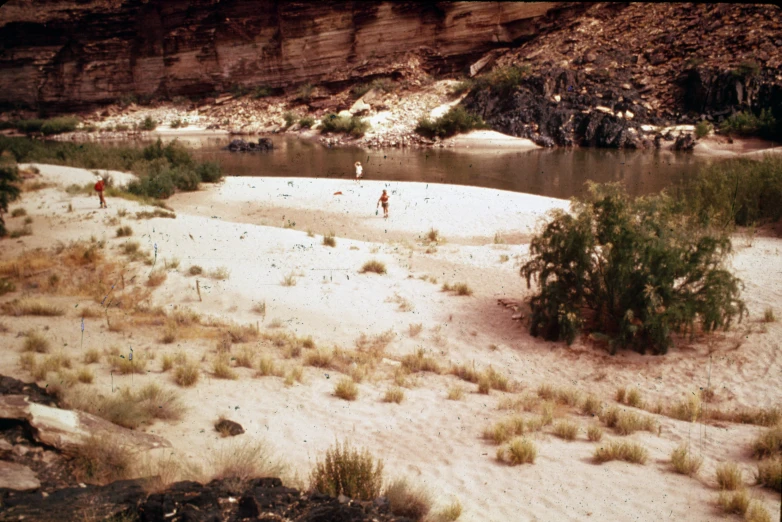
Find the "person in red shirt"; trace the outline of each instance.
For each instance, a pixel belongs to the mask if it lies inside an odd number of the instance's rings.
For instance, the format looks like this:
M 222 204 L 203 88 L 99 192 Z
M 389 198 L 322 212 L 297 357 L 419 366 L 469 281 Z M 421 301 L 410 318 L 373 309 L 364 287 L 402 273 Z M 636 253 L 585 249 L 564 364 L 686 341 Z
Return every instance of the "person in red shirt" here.
M 389 196 L 386 190 L 383 190 L 382 194 L 379 199 L 376 208 L 382 204 L 382 205 L 384 212 L 384 218 L 388 218 L 388 212 L 389 202 L 388 204 Z
M 95 191 L 98 193 L 100 201 L 100 208 L 107 208 L 106 202 L 104 198 L 104 194 L 105 184 L 103 178 L 99 176 L 98 181 L 95 185 Z

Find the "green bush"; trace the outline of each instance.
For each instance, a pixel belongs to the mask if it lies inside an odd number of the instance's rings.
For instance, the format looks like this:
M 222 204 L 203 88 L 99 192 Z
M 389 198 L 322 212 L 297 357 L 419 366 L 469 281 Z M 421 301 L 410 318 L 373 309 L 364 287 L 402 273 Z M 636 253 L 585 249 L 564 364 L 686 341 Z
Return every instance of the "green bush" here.
M 78 119 L 74 117 L 59 117 L 46 120 L 41 127 L 41 132 L 45 135 L 51 135 L 74 131 L 80 123 Z
M 781 133 L 782 131 L 770 109 L 762 109 L 759 116 L 757 116 L 751 112 L 740 112 L 733 114 L 723 121 L 720 126 L 720 131 L 726 134 L 745 136 L 758 136 L 769 139 L 773 139 Z
M 150 131 L 155 130 L 158 124 L 151 116 L 147 116 L 142 122 L 139 126 L 140 130 L 146 131 Z
M 558 210 L 552 212 L 552 219 L 532 241 L 530 247 L 531 260 L 520 269 L 529 286 L 533 278 L 539 282 L 539 292 L 530 299 L 531 311 L 530 331 L 532 335 L 572 343 L 581 329 L 601 332 L 608 337 L 611 354 L 619 347 L 630 347 L 642 353 L 650 346 L 658 354 L 665 354 L 671 344 L 671 333 L 693 333 L 698 325 L 705 331 L 728 327 L 734 318 L 742 318 L 747 309 L 739 296 L 742 283 L 722 266 L 731 246 L 727 237 L 714 237 L 691 225 L 673 199 L 664 194 L 630 200 L 619 184 L 598 185 L 590 183 L 587 198 L 573 201 L 573 214 Z
M 305 128 L 310 128 L 314 125 L 316 120 L 311 116 L 305 116 L 300 119 L 299 122 L 300 127 Z
M 763 160 L 735 159 L 716 162 L 702 169 L 695 178 L 684 187 L 681 196 L 686 206 L 695 214 L 702 224 L 728 229 L 734 225 L 743 226 L 778 221 L 782 216 L 782 157 L 766 156 Z
M 706 137 L 712 131 L 712 126 L 709 122 L 705 120 L 700 120 L 695 126 L 695 136 L 699 139 Z
M 41 132 L 41 129 L 44 123 L 44 119 L 28 119 L 26 120 L 19 120 L 15 122 L 16 129 L 21 132 L 29 134 L 35 132 Z
M 327 451 L 324 460 L 317 462 L 311 476 L 311 485 L 314 490 L 336 497 L 341 494 L 356 500 L 373 500 L 380 495 L 383 481 L 383 464 L 381 460 L 376 460 L 365 450 L 360 452 L 351 448 L 348 442 L 341 444 L 337 443 Z
M 449 94 L 453 96 L 459 96 L 473 89 L 475 85 L 475 81 L 468 79 L 459 82 L 449 88 Z
M 339 116 L 333 113 L 328 113 L 321 120 L 321 133 L 344 133 L 349 134 L 354 137 L 359 137 L 363 136 L 370 126 L 368 122 L 356 116 L 349 117 L 345 116 Z
M 273 92 L 272 89 L 266 86 L 258 86 L 253 89 L 252 96 L 253 98 L 258 99 L 271 96 Z
M 487 126 L 480 117 L 471 114 L 461 106 L 457 106 L 452 108 L 443 116 L 433 121 L 427 118 L 420 119 L 414 131 L 423 136 L 430 138 L 438 137 L 443 138 L 475 129 L 487 128 Z
M 291 126 L 296 120 L 296 116 L 293 112 L 287 111 L 283 116 L 285 122 L 285 126 L 286 128 Z
M 489 73 L 481 76 L 475 80 L 475 86 L 481 89 L 489 88 L 502 95 L 508 95 L 520 85 L 530 73 L 530 68 L 527 66 L 505 66 L 496 68 Z
M 21 191 L 18 185 L 21 181 L 17 166 L 1 165 L 0 168 L 0 237 L 6 236 L 7 232 L 3 216 L 8 210 L 9 204 L 19 198 Z M 2 149 L 0 149 L 0 154 L 2 153 Z

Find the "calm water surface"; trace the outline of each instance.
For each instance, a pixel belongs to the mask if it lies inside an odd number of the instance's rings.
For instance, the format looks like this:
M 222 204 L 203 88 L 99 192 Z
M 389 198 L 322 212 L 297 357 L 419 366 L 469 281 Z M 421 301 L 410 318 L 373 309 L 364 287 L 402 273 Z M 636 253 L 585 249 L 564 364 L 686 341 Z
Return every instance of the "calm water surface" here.
M 188 146 L 200 160 L 218 161 L 226 174 L 237 176 L 310 177 L 315 178 L 354 178 L 353 164 L 360 160 L 364 166 L 364 177 L 369 180 L 412 181 L 477 186 L 563 198 L 583 194 L 585 181 L 606 182 L 621 181 L 632 196 L 658 192 L 664 188 L 677 186 L 711 160 L 688 153 L 653 151 L 623 151 L 600 149 L 538 149 L 524 152 L 439 149 L 407 149 L 367 150 L 356 148 L 330 148 L 315 142 L 289 137 L 273 136 L 274 150 L 268 153 L 232 153 L 221 149 L 231 140 L 226 137 L 177 138 Z

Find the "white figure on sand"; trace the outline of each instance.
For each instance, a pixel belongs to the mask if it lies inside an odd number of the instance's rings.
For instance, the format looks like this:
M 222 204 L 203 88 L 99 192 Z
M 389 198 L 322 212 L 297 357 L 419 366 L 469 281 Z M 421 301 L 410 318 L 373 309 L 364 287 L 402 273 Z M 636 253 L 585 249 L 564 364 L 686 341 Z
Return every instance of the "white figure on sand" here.
M 356 181 L 359 182 L 363 176 L 363 168 L 360 162 L 357 161 L 355 164 L 356 176 Z

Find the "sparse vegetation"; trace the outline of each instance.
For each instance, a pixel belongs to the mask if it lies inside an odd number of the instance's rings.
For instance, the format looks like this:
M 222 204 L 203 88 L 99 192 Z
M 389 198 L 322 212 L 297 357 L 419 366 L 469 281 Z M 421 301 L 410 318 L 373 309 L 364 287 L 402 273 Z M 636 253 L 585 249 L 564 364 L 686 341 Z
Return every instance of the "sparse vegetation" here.
M 358 396 L 358 388 L 353 379 L 344 377 L 336 383 L 334 390 L 334 395 L 344 400 L 351 401 L 355 400 Z
M 742 473 L 736 462 L 725 462 L 718 465 L 716 469 L 715 475 L 717 483 L 720 489 L 732 491 L 738 489 L 742 484 Z
M 692 332 L 696 327 L 706 332 L 729 327 L 734 319 L 741 319 L 747 310 L 739 295 L 742 283 L 722 266 L 731 248 L 728 237 L 713 237 L 689 225 L 673 200 L 664 194 L 629 200 L 619 184 L 601 185 L 590 184 L 588 197 L 573 204 L 574 214 L 553 210 L 552 219 L 532 241 L 530 248 L 532 259 L 520 269 L 529 286 L 534 278 L 539 282 L 539 292 L 531 298 L 531 335 L 572 343 L 580 330 L 602 331 L 608 336 L 611 354 L 619 347 L 631 347 L 642 353 L 651 346 L 655 353 L 665 354 L 672 342 L 670 334 Z M 594 311 L 594 318 L 587 322 L 582 314 L 583 309 Z M 666 270 L 658 270 L 663 258 Z
M 229 278 L 230 274 L 226 267 L 217 267 L 209 272 L 209 277 L 216 280 L 226 280 Z
M 199 379 L 200 373 L 198 363 L 185 360 L 174 369 L 174 380 L 179 386 L 188 387 L 195 385 Z
M 756 477 L 757 483 L 765 487 L 773 490 L 777 492 L 782 492 L 782 457 L 779 456 L 764 460 L 758 463 Z
M 26 334 L 23 346 L 23 352 L 48 353 L 50 348 L 50 344 L 48 340 L 39 333 L 35 331 L 31 331 Z
M 284 465 L 276 458 L 273 450 L 264 440 L 244 440 L 237 441 L 231 440 L 224 442 L 209 460 L 212 477 L 218 479 L 230 479 L 237 482 L 239 487 L 250 479 L 260 477 L 278 477 L 285 469 Z
M 769 307 L 764 310 L 763 322 L 768 323 L 776 322 L 776 317 L 773 308 Z
M 442 373 L 439 363 L 433 358 L 427 355 L 425 350 L 422 348 L 415 352 L 404 356 L 401 361 L 403 367 L 411 373 L 422 372 Z
M 750 501 L 748 492 L 744 488 L 733 492 L 721 491 L 718 498 L 718 502 L 724 513 L 733 514 L 744 515 L 749 507 Z
M 577 435 L 578 431 L 578 425 L 572 422 L 568 421 L 561 421 L 554 424 L 553 431 L 554 435 L 560 438 L 571 441 L 575 439 Z
M 66 393 L 65 400 L 70 407 L 91 413 L 121 426 L 132 429 L 151 423 L 154 419 L 171 420 L 180 419 L 184 413 L 185 409 L 178 394 L 173 390 L 163 388 L 156 384 L 148 384 L 136 391 L 123 387 L 119 392 L 107 396 L 96 394 L 85 388 Z
M 362 266 L 361 273 L 371 272 L 379 274 L 386 274 L 387 272 L 385 264 L 375 259 L 373 259 L 368 261 Z
M 86 351 L 84 355 L 82 361 L 83 359 L 84 364 L 92 364 L 100 362 L 101 356 L 100 352 L 97 349 L 93 348 Z
M 671 457 L 671 462 L 674 469 L 677 473 L 692 476 L 697 474 L 702 464 L 703 460 L 701 457 L 693 456 L 686 445 L 681 445 L 672 452 Z
M 93 435 L 86 439 L 78 449 L 73 460 L 76 474 L 80 480 L 91 483 L 104 484 L 129 478 L 132 469 L 134 456 L 131 448 L 122 445 L 117 438 Z
M 420 521 L 429 514 L 432 508 L 433 502 L 432 496 L 430 492 L 419 485 L 413 485 L 406 479 L 398 479 L 390 483 L 384 493 L 389 503 L 390 511 L 395 515 L 408 518 L 415 521 Z
M 40 300 L 24 298 L 14 300 L 3 304 L 0 308 L 4 314 L 14 316 L 31 316 L 54 317 L 65 315 L 65 311 L 61 308 L 52 304 L 48 304 Z
M 371 126 L 368 122 L 357 116 L 348 117 L 346 116 L 339 116 L 334 113 L 327 113 L 321 120 L 320 128 L 322 133 L 344 133 L 356 138 L 362 137 Z
M 234 380 L 238 378 L 237 374 L 230 368 L 230 356 L 226 353 L 219 353 L 212 362 L 212 373 L 216 378 Z
M 297 280 L 295 274 L 296 273 L 290 272 L 285 276 L 281 282 L 281 285 L 284 286 L 289 287 L 294 286 L 297 284 Z
M 203 274 L 203 268 L 197 265 L 193 265 L 188 269 L 188 273 L 192 276 L 199 275 Z
M 782 456 L 782 424 L 779 424 L 770 429 L 766 430 L 753 441 L 752 448 L 752 453 L 754 457 L 760 459 L 772 456 Z
M 311 476 L 311 488 L 317 491 L 335 497 L 341 494 L 357 500 L 373 500 L 380 495 L 383 482 L 383 464 L 381 460 L 375 460 L 373 456 L 366 451 L 359 451 L 352 448 L 346 440 L 343 444 L 337 443 L 332 447 L 328 449 L 323 460 L 318 460 Z
M 757 502 L 751 502 L 748 510 L 745 515 L 745 522 L 772 522 L 771 516 L 764 506 Z
M 497 449 L 496 455 L 497 461 L 505 462 L 512 466 L 524 464 L 533 464 L 537 456 L 537 450 L 533 442 L 525 438 L 517 437 L 510 441 L 507 446 L 502 446 Z
M 447 396 L 448 400 L 457 400 L 457 401 L 462 399 L 464 395 L 464 389 L 460 386 L 457 385 L 449 387 Z
M 167 273 L 163 269 L 159 269 L 151 272 L 148 276 L 146 283 L 147 286 L 152 287 L 157 287 L 163 284 L 167 278 Z
M 116 233 L 116 237 L 128 237 L 133 235 L 133 231 L 131 227 L 129 226 L 122 226 L 117 229 Z
M 695 126 L 695 134 L 698 139 L 701 139 L 709 135 L 713 129 L 711 123 L 705 120 L 700 120 Z
M 590 425 L 587 430 L 587 434 L 588 440 L 594 442 L 598 442 L 602 440 L 603 435 L 603 431 L 600 427 L 595 425 Z
M 464 107 L 458 106 L 452 108 L 444 115 L 432 121 L 427 117 L 421 118 L 414 129 L 416 133 L 431 139 L 436 137 L 441 138 L 446 138 L 459 133 L 469 132 L 470 130 L 487 128 L 486 123 L 479 117 L 468 112 Z
M 648 451 L 637 443 L 625 441 L 611 441 L 605 445 L 597 448 L 594 453 L 593 458 L 596 463 L 602 463 L 614 460 L 619 460 L 637 464 L 645 464 L 648 457 Z
M 392 387 L 387 390 L 383 398 L 383 402 L 391 402 L 399 404 L 404 400 L 404 392 L 402 388 L 396 387 Z
M 336 241 L 335 236 L 333 232 L 331 232 L 328 234 L 323 236 L 323 245 L 326 246 L 332 247 L 336 247 Z

